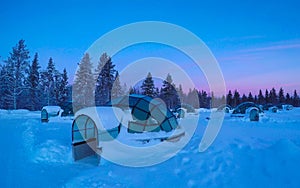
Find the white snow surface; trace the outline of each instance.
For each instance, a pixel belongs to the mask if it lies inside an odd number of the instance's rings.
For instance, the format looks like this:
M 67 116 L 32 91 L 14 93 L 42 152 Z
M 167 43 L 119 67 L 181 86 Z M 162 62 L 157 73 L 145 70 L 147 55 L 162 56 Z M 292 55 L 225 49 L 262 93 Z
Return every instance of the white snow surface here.
M 226 114 L 221 130 L 213 144 L 203 154 L 197 150 L 208 121 L 210 110 L 199 110 L 199 120 L 197 129 L 186 146 L 172 158 L 162 163 L 148 167 L 139 168 L 127 167 L 115 164 L 102 158 L 99 166 L 94 163 L 95 159 L 91 157 L 75 163 L 72 158 L 71 139 L 71 130 L 72 120 L 62 118 L 46 123 L 40 123 L 40 112 L 31 112 L 24 110 L 12 111 L 0 110 L 0 137 L 1 141 L 0 166 L 0 187 L 7 187 L 141 187 L 300 187 L 300 108 L 295 108 L 290 111 L 279 111 L 278 113 L 266 112 L 259 122 L 251 122 L 246 118 L 236 118 Z M 194 121 L 198 116 L 190 113 L 184 121 Z M 153 156 L 145 156 L 145 160 L 158 154 L 153 150 Z M 121 158 L 126 155 L 120 151 L 117 157 Z

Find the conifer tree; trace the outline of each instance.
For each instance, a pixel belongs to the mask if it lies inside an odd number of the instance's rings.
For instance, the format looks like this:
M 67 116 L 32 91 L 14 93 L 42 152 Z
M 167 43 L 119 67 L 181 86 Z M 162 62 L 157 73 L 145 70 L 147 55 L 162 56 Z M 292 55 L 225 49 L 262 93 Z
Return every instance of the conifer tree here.
M 249 92 L 248 97 L 248 101 L 250 102 L 254 102 L 254 98 L 251 92 Z
M 265 97 L 263 98 L 265 98 L 265 102 L 266 104 L 271 103 L 270 96 L 269 95 L 269 91 L 266 89 L 265 93 Z
M 292 102 L 293 104 L 292 105 L 296 107 L 298 107 L 300 104 L 300 100 L 296 90 L 294 90 L 294 92 Z
M 69 94 L 68 89 L 68 77 L 66 69 L 64 67 L 63 72 L 61 76 L 61 81 L 58 85 L 57 88 L 58 86 L 58 96 L 57 101 L 58 105 L 62 106 L 69 100 L 68 97 Z
M 278 95 L 279 103 L 285 103 L 285 99 L 284 92 L 283 88 L 280 88 Z
M 275 88 L 272 88 L 269 95 L 270 99 L 270 102 L 273 104 L 278 104 L 278 98 Z
M 233 101 L 233 96 L 231 91 L 230 89 L 226 97 L 227 104 L 231 106 L 234 106 Z
M 120 78 L 119 80 L 119 75 L 118 71 L 117 71 L 115 79 L 111 92 L 111 98 L 116 98 L 122 96 L 124 94 L 123 89 L 121 85 Z
M 265 99 L 262 93 L 262 91 L 260 88 L 258 96 L 258 104 L 264 104 L 265 103 Z
M 76 71 L 75 80 L 73 86 L 72 95 L 74 110 L 74 112 L 82 108 L 87 107 L 93 106 L 95 101 L 93 89 L 94 89 L 94 79 L 92 71 L 92 64 L 90 60 L 90 57 L 88 53 L 86 53 L 79 64 L 79 68 L 77 72 Z
M 241 100 L 243 102 L 247 102 L 248 101 L 248 97 L 244 94 L 243 93 Z
M 240 104 L 240 95 L 238 91 L 236 90 L 234 91 L 233 102 L 233 106 L 236 106 Z
M 290 104 L 292 104 L 292 100 L 290 95 L 291 94 L 287 93 L 286 92 L 285 103 Z
M 168 74 L 166 78 L 163 82 L 163 84 L 161 90 L 161 97 L 164 101 L 166 104 L 168 108 L 173 108 L 179 105 L 180 101 L 177 93 L 175 84 L 173 82 L 172 78 L 170 74 Z
M 28 94 L 30 95 L 24 99 L 28 98 L 27 99 L 28 105 L 29 110 L 39 110 L 41 107 L 41 91 L 39 86 L 40 80 L 40 74 L 39 72 L 40 66 L 38 62 L 38 55 L 39 54 L 35 53 L 34 58 L 30 67 L 29 71 L 28 84 L 29 91 Z
M 100 58 L 100 60 L 97 67 L 95 71 L 96 84 L 95 95 L 95 101 L 97 106 L 106 104 L 106 103 L 110 101 L 111 97 L 111 91 L 115 80 L 115 76 L 116 70 L 114 69 L 115 65 L 112 63 L 111 58 L 105 53 L 103 53 Z
M 22 98 L 23 90 L 24 92 L 26 86 L 25 85 L 27 78 L 28 74 L 29 62 L 30 55 L 29 57 L 29 50 L 28 50 L 24 40 L 20 40 L 17 45 L 13 48 L 8 58 L 5 62 L 5 68 L 6 70 L 4 74 L 4 82 L 6 86 L 5 85 L 4 95 L 3 97 L 6 102 L 7 108 L 10 109 L 16 109 L 22 107 L 18 104 L 23 100 L 24 96 Z
M 152 76 L 150 72 L 149 72 L 146 78 L 143 82 L 141 88 L 143 96 L 144 95 L 146 95 L 152 97 L 156 97 L 157 95 L 156 90 L 153 79 L 152 80 Z

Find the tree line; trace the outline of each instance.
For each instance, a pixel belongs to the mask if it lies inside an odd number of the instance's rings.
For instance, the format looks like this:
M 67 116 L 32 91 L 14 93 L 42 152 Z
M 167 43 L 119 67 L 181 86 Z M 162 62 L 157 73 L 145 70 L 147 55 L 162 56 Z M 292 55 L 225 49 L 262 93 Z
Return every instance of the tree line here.
M 0 64 L 0 109 L 17 109 L 40 110 L 42 106 L 51 105 L 63 105 L 66 101 L 70 100 L 70 88 L 68 84 L 68 77 L 66 69 L 61 72 L 56 69 L 52 58 L 50 58 L 46 69 L 42 70 L 39 61 L 38 54 L 36 52 L 31 62 L 28 48 L 27 47 L 24 40 L 20 40 L 12 49 L 7 59 L 3 61 L 3 64 Z
M 207 108 L 216 107 L 224 101 L 233 107 L 247 101 L 259 104 L 266 104 L 271 103 L 275 105 L 282 103 L 291 104 L 294 106 L 300 106 L 300 100 L 296 90 L 291 95 L 280 88 L 278 94 L 274 88 L 263 93 L 261 89 L 258 95 L 254 95 L 250 92 L 248 95 L 240 94 L 236 89 L 233 93 L 230 89 L 226 96 L 219 97 L 215 97 L 213 93 L 208 93 L 204 90 L 190 89 L 187 93 L 183 91 L 181 84 L 177 86 L 173 81 L 171 74 L 167 75 L 160 88 L 156 87 L 154 81 L 150 72 L 148 73 L 140 86 L 131 86 L 127 88 L 126 84 L 121 84 L 118 72 L 111 58 L 108 54 L 104 53 L 98 58 L 98 63 L 95 70 L 88 53 L 85 54 L 78 65 L 79 67 L 75 75 L 73 85 L 68 85 L 68 75 L 66 69 L 61 72 L 56 69 L 52 58 L 49 59 L 46 69 L 41 69 L 39 61 L 37 52 L 31 61 L 27 47 L 24 40 L 20 40 L 9 54 L 8 58 L 0 65 L 0 109 L 19 109 L 40 110 L 42 106 L 51 105 L 56 105 L 63 106 L 68 102 L 73 102 L 74 111 L 85 107 L 106 105 L 112 99 L 127 94 L 141 94 L 156 98 L 161 98 L 170 109 L 175 108 L 184 102 L 196 108 Z
M 258 95 L 254 95 L 250 92 L 249 91 L 248 95 L 243 94 L 241 96 L 240 94 L 236 89 L 233 93 L 230 89 L 226 97 L 227 104 L 232 105 L 230 106 L 234 107 L 238 105 L 243 102 L 253 102 L 260 105 L 269 104 L 277 105 L 280 104 L 290 104 L 296 107 L 300 107 L 300 99 L 298 94 L 296 90 L 294 90 L 293 94 L 287 93 L 284 92 L 283 88 L 280 88 L 278 92 L 277 92 L 275 88 L 273 88 L 270 90 L 266 89 L 264 93 L 262 92 L 264 91 L 260 90 L 259 91 Z

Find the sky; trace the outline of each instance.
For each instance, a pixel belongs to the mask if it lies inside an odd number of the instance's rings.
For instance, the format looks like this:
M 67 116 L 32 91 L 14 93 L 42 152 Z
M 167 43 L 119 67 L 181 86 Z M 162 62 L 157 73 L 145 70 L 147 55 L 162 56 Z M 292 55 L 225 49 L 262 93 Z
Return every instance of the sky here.
M 300 2 L 291 0 L 265 1 L 254 0 L 250 1 L 203 1 L 173 0 L 147 1 L 139 0 L 81 1 L 77 0 L 69 1 L 62 0 L 36 1 L 32 0 L 24 1 L 11 0 L 0 2 L 0 60 L 5 60 L 12 48 L 19 40 L 24 38 L 33 58 L 34 53 L 38 51 L 40 64 L 45 68 L 50 57 L 52 57 L 56 66 L 60 70 L 67 68 L 71 82 L 79 62 L 85 51 L 101 36 L 114 29 L 127 24 L 142 21 L 162 21 L 178 25 L 187 29 L 204 41 L 219 63 L 225 80 L 227 90 L 237 89 L 242 93 L 257 93 L 259 89 L 267 89 L 283 87 L 285 91 L 291 92 L 295 89 L 300 90 L 299 74 L 300 70 L 300 16 L 299 12 Z M 165 58 L 187 64 L 183 56 L 175 55 L 174 50 L 164 47 L 166 46 L 149 45 L 132 47 L 132 50 L 125 49 L 113 58 L 116 68 L 122 69 L 122 63 L 155 54 L 169 54 Z M 207 89 L 205 78 L 200 74 L 191 74 L 194 80 L 198 80 L 197 88 L 202 89 Z

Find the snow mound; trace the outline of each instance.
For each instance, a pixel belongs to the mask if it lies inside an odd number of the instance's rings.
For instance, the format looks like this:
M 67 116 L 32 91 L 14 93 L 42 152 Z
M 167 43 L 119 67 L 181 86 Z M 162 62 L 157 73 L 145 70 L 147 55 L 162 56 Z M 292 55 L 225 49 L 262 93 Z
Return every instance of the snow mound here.
M 71 152 L 71 148 L 59 144 L 57 141 L 53 140 L 47 140 L 46 142 L 37 147 L 33 161 L 37 163 L 43 162 L 52 163 L 70 163 L 74 160 L 72 160 Z

